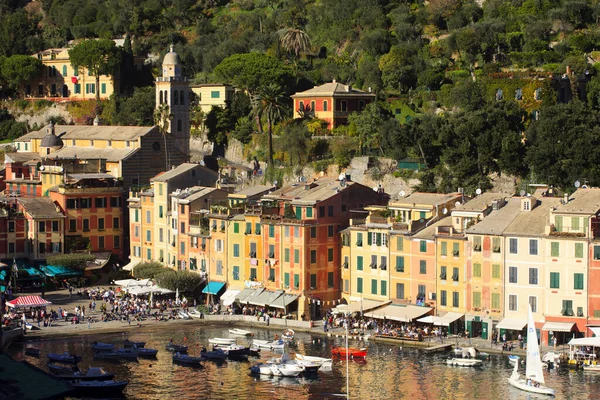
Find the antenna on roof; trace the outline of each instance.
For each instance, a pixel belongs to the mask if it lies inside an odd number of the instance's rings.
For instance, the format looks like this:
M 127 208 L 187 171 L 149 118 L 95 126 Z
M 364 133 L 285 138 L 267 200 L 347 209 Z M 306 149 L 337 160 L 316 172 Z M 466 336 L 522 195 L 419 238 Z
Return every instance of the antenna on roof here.
M 476 189 L 476 194 L 479 195 L 482 193 L 482 190 L 479 188 Z
M 521 197 L 523 197 L 526 193 L 526 191 L 524 190 L 522 190 L 519 192 Z
M 581 186 L 581 182 L 578 180 L 577 179 L 574 183 L 574 185 L 577 189 L 578 188 Z

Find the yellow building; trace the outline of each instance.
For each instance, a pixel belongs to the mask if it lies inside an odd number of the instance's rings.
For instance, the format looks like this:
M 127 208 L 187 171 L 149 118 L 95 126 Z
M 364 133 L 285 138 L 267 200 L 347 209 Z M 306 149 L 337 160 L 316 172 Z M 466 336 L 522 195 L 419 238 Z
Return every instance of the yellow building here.
M 209 113 L 213 106 L 225 108 L 232 103 L 235 91 L 235 90 L 232 86 L 225 84 L 198 84 L 196 85 L 190 85 L 190 89 L 194 94 L 198 104 L 204 113 Z
M 467 303 L 467 288 L 466 235 L 462 232 L 456 231 L 451 224 L 452 218 L 446 218 L 445 223 L 441 223 L 435 225 L 436 251 L 436 261 L 437 271 L 436 275 L 437 299 L 437 310 L 438 314 L 444 312 L 453 312 L 461 314 L 465 314 Z
M 45 260 L 47 256 L 62 254 L 64 250 L 62 246 L 64 242 L 64 223 L 65 217 L 58 206 L 49 198 L 44 197 L 40 198 L 19 198 L 18 202 L 26 220 L 25 245 L 25 251 L 29 258 L 33 260 Z

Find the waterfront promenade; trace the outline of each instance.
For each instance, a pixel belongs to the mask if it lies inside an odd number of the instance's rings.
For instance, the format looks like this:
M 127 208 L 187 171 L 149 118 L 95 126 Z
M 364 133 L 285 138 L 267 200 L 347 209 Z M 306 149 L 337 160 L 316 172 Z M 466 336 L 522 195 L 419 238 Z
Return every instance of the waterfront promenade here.
M 133 334 L 137 331 L 160 331 L 180 329 L 181 326 L 201 326 L 205 325 L 224 326 L 235 326 L 259 329 L 273 329 L 289 327 L 296 331 L 309 333 L 316 335 L 344 338 L 345 332 L 344 328 L 334 328 L 324 332 L 322 321 L 313 321 L 309 322 L 270 318 L 269 325 L 262 319 L 250 316 L 234 315 L 205 315 L 204 319 L 156 321 L 150 318 L 140 322 L 114 321 L 73 324 L 69 321 L 59 320 L 49 327 L 38 327 L 36 322 L 30 321 L 34 326 L 33 330 L 27 332 L 23 340 L 42 340 L 47 337 L 89 335 L 96 335 L 104 333 L 118 333 Z M 75 306 L 86 306 L 86 317 L 91 317 L 100 320 L 101 313 L 98 306 L 95 312 L 88 311 L 89 299 L 74 294 L 69 298 L 68 290 L 60 290 L 44 294 L 44 298 L 53 303 L 49 309 L 57 310 L 59 306 L 73 314 Z M 524 351 L 516 347 L 510 352 L 502 351 L 502 345 L 492 345 L 490 340 L 486 340 L 479 338 L 459 338 L 451 336 L 445 339 L 443 343 L 457 347 L 473 346 L 482 351 L 494 354 L 508 354 L 525 355 Z M 436 338 L 426 339 L 422 342 L 417 342 L 398 339 L 377 337 L 370 340 L 374 342 L 389 344 L 406 347 L 426 348 L 441 345 L 440 340 Z M 550 346 L 541 346 L 541 352 L 556 351 L 565 351 L 564 347 L 554 351 Z M 358 336 L 350 336 L 351 341 L 360 340 Z M 372 334 L 372 331 L 366 331 L 365 334 Z M 110 286 L 99 286 L 106 289 Z

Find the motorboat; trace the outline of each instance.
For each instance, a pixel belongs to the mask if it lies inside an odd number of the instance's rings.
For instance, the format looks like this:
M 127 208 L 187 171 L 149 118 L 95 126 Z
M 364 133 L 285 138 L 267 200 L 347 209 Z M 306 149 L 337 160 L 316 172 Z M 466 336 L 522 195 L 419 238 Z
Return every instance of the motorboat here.
M 477 352 L 475 348 L 471 347 L 467 348 L 462 348 L 462 357 L 456 357 L 456 356 L 446 360 L 446 364 L 453 366 L 470 367 L 474 367 L 482 365 L 483 361 L 477 357 Z
M 290 360 L 286 362 L 289 364 L 297 365 L 303 368 L 303 372 L 306 374 L 315 374 L 320 369 L 322 364 L 318 362 L 313 361 L 303 360 L 293 359 L 295 360 Z
M 123 344 L 125 348 L 134 347 L 140 348 L 144 348 L 146 343 L 147 342 L 139 341 L 131 341 L 127 339 L 126 339 Z
M 347 356 L 350 358 L 365 358 L 367 355 L 367 348 L 348 348 L 340 346 L 334 346 L 331 351 L 333 356 L 337 356 L 341 358 L 346 358 Z
M 58 364 L 50 362 L 47 365 L 49 369 L 52 374 L 66 374 L 74 372 L 80 372 L 80 370 L 77 366 L 73 365 L 65 366 L 67 365 Z
M 128 381 L 104 380 L 82 380 L 71 383 L 79 395 L 87 396 L 104 397 L 120 395 L 128 384 Z
M 119 348 L 116 352 L 118 353 L 121 358 L 132 360 L 137 360 L 138 356 L 138 352 L 133 348 Z
M 183 354 L 188 352 L 188 346 L 173 344 L 175 343 L 168 343 L 166 346 L 166 350 L 173 352 L 178 352 Z
M 80 356 L 72 355 L 67 352 L 61 353 L 63 354 L 49 353 L 47 354 L 48 359 L 55 362 L 70 363 L 76 364 L 77 363 L 82 359 Z
M 178 318 L 186 320 L 188 320 L 192 319 L 191 317 L 186 311 L 180 310 L 178 313 Z
M 540 355 L 537 335 L 531 306 L 529 306 L 527 333 L 527 345 L 526 368 L 525 378 L 521 378 L 518 370 L 519 362 L 515 363 L 514 369 L 508 381 L 510 385 L 524 391 L 539 394 L 554 396 L 556 391 L 549 387 L 545 386 L 545 381 L 543 373 L 542 361 Z
M 253 336 L 253 332 L 246 330 L 235 328 L 231 329 L 229 329 L 229 333 L 233 335 L 244 336 Z
M 271 364 L 272 371 L 274 376 L 296 377 L 304 372 L 304 368 L 300 365 L 292 363 L 286 362 L 281 364 Z
M 67 380 L 112 380 L 115 374 L 107 372 L 103 368 L 99 367 L 90 367 L 85 373 L 80 370 L 60 373 L 55 374 L 55 377 L 60 379 Z
M 233 344 L 234 345 L 222 346 L 217 345 L 213 346 L 213 350 L 220 349 L 226 353 L 228 358 L 232 359 L 247 358 L 250 353 L 250 348 L 242 346 Z
M 272 376 L 274 373 L 272 368 L 272 364 L 264 363 L 258 363 L 250 367 L 251 372 L 257 374 L 269 376 Z
M 113 350 L 111 351 L 106 351 L 98 352 L 94 353 L 94 359 L 109 360 L 117 360 L 121 358 L 121 354 L 118 352 Z
M 291 329 L 287 329 L 283 331 L 282 335 L 282 339 L 285 340 L 293 340 L 294 338 L 295 332 Z
M 316 357 L 312 356 L 303 355 L 298 353 L 295 354 L 295 359 L 301 361 L 308 361 L 316 363 L 320 363 L 320 369 L 318 370 L 325 371 L 330 371 L 332 370 L 333 360 L 329 358 Z
M 203 360 L 202 357 L 195 357 L 185 354 L 177 353 L 177 352 L 173 354 L 172 359 L 174 363 L 175 363 L 192 366 L 201 367 L 203 366 L 199 363 Z
M 41 350 L 37 348 L 31 347 L 26 347 L 24 350 L 25 355 L 27 355 L 35 357 L 39 357 L 41 354 Z
M 514 364 L 514 363 L 518 363 L 520 361 L 520 357 L 516 355 L 509 355 L 508 358 L 509 363 Z
M 550 369 L 555 367 L 556 366 L 560 365 L 560 358 L 561 358 L 560 354 L 552 352 L 548 352 L 542 357 L 542 361 L 546 367 Z
M 194 310 L 189 310 L 187 313 L 191 318 L 195 319 L 199 319 L 203 318 L 203 314 L 197 310 L 193 309 Z
M 148 358 L 156 357 L 158 351 L 157 349 L 145 348 L 137 348 L 135 347 L 131 349 L 136 352 L 139 357 L 143 357 Z
M 258 348 L 263 348 L 267 349 L 276 350 L 278 349 L 283 350 L 285 346 L 285 342 L 282 340 L 256 340 L 256 339 L 252 341 L 252 345 Z
M 206 348 L 202 348 L 200 354 L 202 358 L 210 360 L 214 360 L 221 361 L 227 359 L 228 355 L 222 348 L 218 347 L 212 349 L 212 351 L 208 351 Z
M 93 342 L 92 346 L 93 350 L 97 352 L 102 351 L 113 351 L 115 348 L 114 344 L 108 343 L 97 342 Z
M 209 343 L 215 345 L 227 345 L 234 344 L 236 343 L 236 339 L 234 338 L 212 338 L 208 340 Z

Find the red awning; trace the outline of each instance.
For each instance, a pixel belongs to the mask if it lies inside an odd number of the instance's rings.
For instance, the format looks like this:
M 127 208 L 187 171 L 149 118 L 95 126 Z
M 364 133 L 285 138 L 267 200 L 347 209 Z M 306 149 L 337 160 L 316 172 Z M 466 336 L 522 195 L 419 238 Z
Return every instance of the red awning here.
M 50 306 L 52 303 L 43 299 L 42 297 L 38 296 L 22 296 L 7 302 L 6 303 L 7 306 L 15 308 L 40 307 Z

